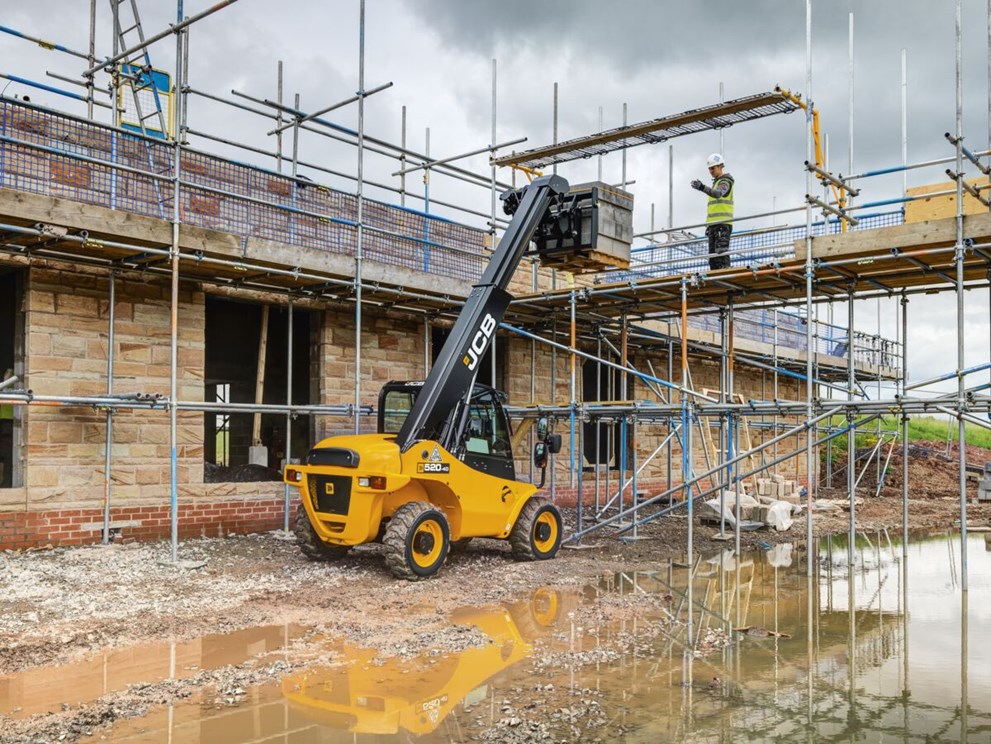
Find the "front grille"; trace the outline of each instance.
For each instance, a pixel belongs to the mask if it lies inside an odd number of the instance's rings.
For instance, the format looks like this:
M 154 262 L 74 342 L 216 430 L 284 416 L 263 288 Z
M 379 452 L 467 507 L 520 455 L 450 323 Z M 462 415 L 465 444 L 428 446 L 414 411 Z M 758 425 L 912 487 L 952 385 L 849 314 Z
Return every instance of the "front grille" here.
M 351 486 L 351 477 L 342 476 L 309 475 L 308 480 L 308 489 L 315 508 L 317 512 L 341 515 L 347 515 L 349 511 Z

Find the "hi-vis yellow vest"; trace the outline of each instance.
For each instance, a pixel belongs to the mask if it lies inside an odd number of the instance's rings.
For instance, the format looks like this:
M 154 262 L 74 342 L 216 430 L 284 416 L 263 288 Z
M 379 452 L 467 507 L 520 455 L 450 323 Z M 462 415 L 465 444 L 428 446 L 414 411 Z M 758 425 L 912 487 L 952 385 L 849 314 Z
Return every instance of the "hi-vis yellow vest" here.
M 706 223 L 727 223 L 733 219 L 734 204 L 733 199 L 734 179 L 727 175 L 718 177 L 713 184 L 713 189 L 718 185 L 720 181 L 728 181 L 730 188 L 724 197 L 716 197 L 710 196 L 708 202 Z

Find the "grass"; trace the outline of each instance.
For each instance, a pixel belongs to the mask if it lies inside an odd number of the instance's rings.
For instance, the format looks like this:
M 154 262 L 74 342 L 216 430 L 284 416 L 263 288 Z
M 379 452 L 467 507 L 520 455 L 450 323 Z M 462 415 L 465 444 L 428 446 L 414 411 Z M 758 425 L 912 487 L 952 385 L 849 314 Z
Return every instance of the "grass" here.
M 948 433 L 951 441 L 955 442 L 958 438 L 958 426 L 956 420 L 942 419 L 931 417 L 914 417 L 908 421 L 908 442 L 927 441 L 946 442 Z M 965 427 L 965 444 L 991 449 L 991 430 L 969 423 Z M 878 440 L 877 421 L 872 421 L 856 434 L 855 445 L 858 449 L 874 446 Z M 891 416 L 880 419 L 882 432 L 900 432 L 901 428 L 900 418 Z M 833 440 L 833 450 L 846 451 L 847 443 L 847 435 L 840 435 Z M 829 421 L 830 426 L 837 427 L 847 426 L 846 418 L 842 416 L 834 416 Z
M 216 462 L 225 464 L 229 463 L 229 430 L 220 430 L 216 432 Z

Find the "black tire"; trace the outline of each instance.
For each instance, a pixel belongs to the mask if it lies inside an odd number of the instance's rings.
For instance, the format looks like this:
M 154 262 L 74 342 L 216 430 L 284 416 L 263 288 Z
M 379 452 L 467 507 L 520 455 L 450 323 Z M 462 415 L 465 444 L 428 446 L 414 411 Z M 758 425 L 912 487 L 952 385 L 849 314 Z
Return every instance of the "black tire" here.
M 456 540 L 450 542 L 450 554 L 460 554 L 466 552 L 473 539 L 472 537 L 467 537 Z
M 295 513 L 293 523 L 293 531 L 297 538 L 297 544 L 302 552 L 308 559 L 316 561 L 335 561 L 341 559 L 349 552 L 350 548 L 346 546 L 335 546 L 324 543 L 316 534 L 311 524 L 304 507 L 299 505 Z
M 541 588 L 534 591 L 529 599 L 511 603 L 507 608 L 520 636 L 527 642 L 532 642 L 553 629 L 562 616 L 562 599 L 560 593 L 548 588 Z
M 561 544 L 563 528 L 562 518 L 557 508 L 544 497 L 531 497 L 523 507 L 512 529 L 509 538 L 513 559 L 520 561 L 548 560 L 555 556 Z
M 410 580 L 418 580 L 432 577 L 443 565 L 450 549 L 450 533 L 447 520 L 443 512 L 426 502 L 410 502 L 399 508 L 393 515 L 388 524 L 383 541 L 386 565 L 395 577 Z

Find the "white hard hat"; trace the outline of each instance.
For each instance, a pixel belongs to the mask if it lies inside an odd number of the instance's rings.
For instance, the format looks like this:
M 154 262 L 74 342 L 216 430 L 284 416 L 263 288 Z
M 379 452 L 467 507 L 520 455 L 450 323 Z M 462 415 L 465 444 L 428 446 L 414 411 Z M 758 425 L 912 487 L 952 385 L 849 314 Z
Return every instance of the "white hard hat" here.
M 723 157 L 718 153 L 714 153 L 709 155 L 706 162 L 708 168 L 716 166 L 720 166 L 725 164 Z

